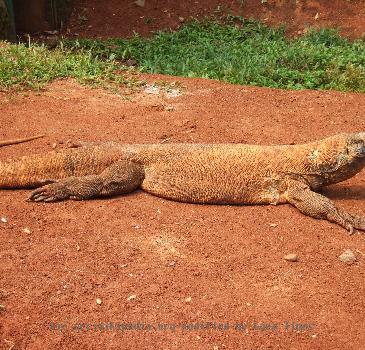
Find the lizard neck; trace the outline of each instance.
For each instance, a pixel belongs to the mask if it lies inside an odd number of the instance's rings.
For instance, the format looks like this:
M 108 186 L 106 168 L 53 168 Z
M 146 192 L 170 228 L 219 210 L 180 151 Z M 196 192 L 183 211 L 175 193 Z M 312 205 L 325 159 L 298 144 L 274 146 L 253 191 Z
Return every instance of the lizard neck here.
M 362 171 L 362 170 L 365 166 L 365 157 L 361 157 L 363 158 L 359 158 L 355 159 L 347 164 L 341 165 L 336 169 L 333 169 L 333 171 L 324 172 L 322 179 L 323 179 L 323 182 L 322 182 L 324 186 L 341 182 L 346 180 L 352 177 L 358 173 Z

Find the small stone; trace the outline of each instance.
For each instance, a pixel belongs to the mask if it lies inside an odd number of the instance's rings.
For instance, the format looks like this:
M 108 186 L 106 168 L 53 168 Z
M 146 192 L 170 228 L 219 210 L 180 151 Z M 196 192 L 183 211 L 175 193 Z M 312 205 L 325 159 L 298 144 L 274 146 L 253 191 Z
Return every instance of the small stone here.
M 53 150 L 54 149 L 57 147 L 57 143 L 53 143 L 52 146 Z
M 97 304 L 100 305 L 102 304 L 102 300 L 99 298 L 97 298 L 96 301 Z
M 81 250 L 81 248 L 77 243 L 76 248 L 76 250 L 79 251 Z
M 185 20 L 185 18 L 183 17 L 179 17 L 179 21 L 182 22 L 186 21 Z
M 130 295 L 127 299 L 127 301 L 130 301 L 136 299 L 137 296 L 135 295 Z
M 174 111 L 174 107 L 172 106 L 167 106 L 164 108 L 168 111 Z
M 120 265 L 120 267 L 124 268 L 128 266 L 128 264 L 124 264 Z
M 4 311 L 6 309 L 5 305 L 1 304 L 0 305 L 0 312 Z
M 6 217 L 2 217 L 1 220 L 2 223 L 7 223 L 8 221 Z
M 145 0 L 137 0 L 134 2 L 137 6 L 141 7 L 144 7 L 145 5 Z
M 193 300 L 192 299 L 191 297 L 187 297 L 185 300 L 185 302 L 189 303 Z
M 287 261 L 294 262 L 298 261 L 298 257 L 297 254 L 292 253 L 288 254 L 283 258 Z
M 29 228 L 25 228 L 24 227 L 23 232 L 27 234 L 31 234 L 31 230 Z
M 340 261 L 350 264 L 356 261 L 356 258 L 354 254 L 350 249 L 347 249 L 338 257 Z
M 318 20 L 319 16 L 319 12 L 318 14 L 317 12 L 314 18 L 316 20 Z
M 270 223 L 269 226 L 272 227 L 277 227 L 278 225 L 274 223 Z

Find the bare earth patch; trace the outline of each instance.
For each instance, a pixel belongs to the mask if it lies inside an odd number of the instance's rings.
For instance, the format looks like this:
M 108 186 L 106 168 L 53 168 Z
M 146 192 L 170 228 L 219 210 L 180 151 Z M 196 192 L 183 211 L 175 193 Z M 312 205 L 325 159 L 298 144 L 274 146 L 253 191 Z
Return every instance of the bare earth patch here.
M 26 203 L 27 191 L 2 191 L 0 195 L 0 241 L 0 305 L 0 349 L 38 349 L 252 349 L 360 349 L 365 342 L 364 328 L 365 290 L 364 282 L 365 252 L 364 235 L 349 235 L 339 226 L 307 217 L 288 205 L 270 206 L 238 206 L 192 205 L 168 201 L 140 192 L 117 198 L 79 202 L 70 201 L 52 204 Z M 61 147 L 68 141 L 101 141 L 116 140 L 127 143 L 172 142 L 238 142 L 268 144 L 303 142 L 345 131 L 365 130 L 365 94 L 310 91 L 299 92 L 230 85 L 208 80 L 147 76 L 148 84 L 158 81 L 178 82 L 178 94 L 162 88 L 155 94 L 144 90 L 126 97 L 82 87 L 71 81 L 54 82 L 43 92 L 0 96 L 0 138 L 4 139 L 46 133 L 47 137 L 30 143 L 1 148 L 1 159 L 51 150 L 52 146 Z M 325 194 L 350 211 L 364 214 L 365 172 L 348 181 L 326 189 Z M 349 248 L 356 256 L 355 263 L 347 264 L 337 258 Z M 287 254 L 297 254 L 299 261 L 293 262 L 283 259 Z
M 360 38 L 365 31 L 365 0 L 298 0 L 294 1 L 272 0 L 187 0 L 183 1 L 157 0 L 124 1 L 116 0 L 110 0 L 106 2 L 95 0 L 74 0 L 75 6 L 67 32 L 80 37 L 95 37 L 100 38 L 132 36 L 136 32 L 144 36 L 150 36 L 154 31 L 168 28 L 175 29 L 193 17 L 201 19 L 212 14 L 218 17 L 227 14 L 242 16 L 246 18 L 256 18 L 270 25 L 279 25 L 285 23 L 289 35 L 302 35 L 308 26 L 321 27 L 337 27 L 343 35 L 353 38 Z

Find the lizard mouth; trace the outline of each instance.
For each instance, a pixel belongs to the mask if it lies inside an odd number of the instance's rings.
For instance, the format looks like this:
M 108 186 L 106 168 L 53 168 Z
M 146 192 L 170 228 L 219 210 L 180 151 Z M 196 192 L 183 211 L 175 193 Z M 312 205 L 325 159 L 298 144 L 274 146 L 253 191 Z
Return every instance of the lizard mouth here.
M 360 144 L 357 150 L 357 155 L 360 157 L 365 157 L 365 144 L 362 144 L 361 146 Z

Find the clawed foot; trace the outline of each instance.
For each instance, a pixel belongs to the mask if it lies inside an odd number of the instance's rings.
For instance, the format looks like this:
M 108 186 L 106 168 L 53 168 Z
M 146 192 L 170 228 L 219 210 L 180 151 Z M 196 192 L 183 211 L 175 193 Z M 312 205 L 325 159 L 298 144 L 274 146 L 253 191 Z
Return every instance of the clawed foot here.
M 71 198 L 70 192 L 66 185 L 63 183 L 54 183 L 40 187 L 32 192 L 28 199 L 29 201 L 42 202 L 53 202 Z
M 365 231 L 365 218 L 357 215 L 352 215 L 348 213 L 343 211 L 339 211 L 335 217 L 336 218 L 329 218 L 330 220 L 335 222 L 339 224 L 348 230 L 350 235 L 352 235 L 357 230 Z

